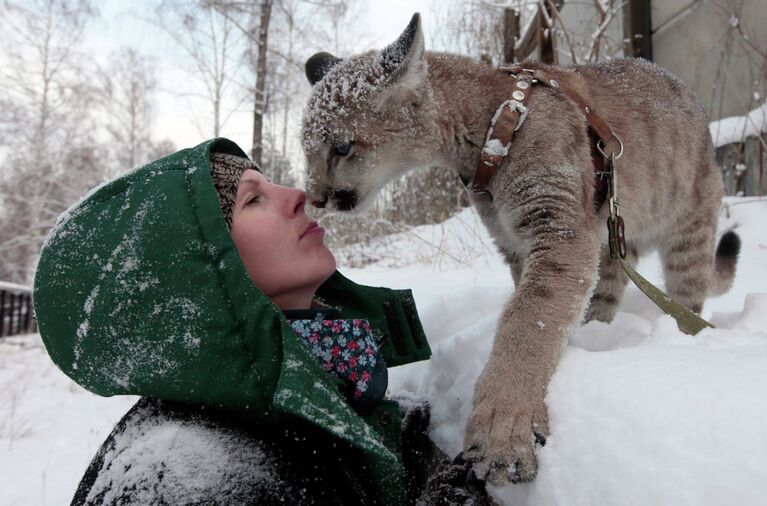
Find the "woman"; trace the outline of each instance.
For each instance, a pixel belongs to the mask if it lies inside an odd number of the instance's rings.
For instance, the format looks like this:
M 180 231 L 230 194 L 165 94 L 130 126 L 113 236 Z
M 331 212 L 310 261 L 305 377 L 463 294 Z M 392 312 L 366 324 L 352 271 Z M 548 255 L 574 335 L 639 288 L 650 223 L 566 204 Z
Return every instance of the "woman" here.
M 403 411 L 396 401 L 382 399 L 386 389 L 386 367 L 426 359 L 430 354 L 410 292 L 358 286 L 335 271 L 335 261 L 323 243 L 323 230 L 304 214 L 304 192 L 271 184 L 232 141 L 216 139 L 149 164 L 96 189 L 60 219 L 43 247 L 35 282 L 35 306 L 41 334 L 52 360 L 77 383 L 100 395 L 131 394 L 143 397 L 115 427 L 93 460 L 77 490 L 72 504 L 399 504 L 415 502 L 439 454 L 426 435 L 428 409 L 422 404 Z M 452 490 L 454 483 L 435 483 L 432 489 Z

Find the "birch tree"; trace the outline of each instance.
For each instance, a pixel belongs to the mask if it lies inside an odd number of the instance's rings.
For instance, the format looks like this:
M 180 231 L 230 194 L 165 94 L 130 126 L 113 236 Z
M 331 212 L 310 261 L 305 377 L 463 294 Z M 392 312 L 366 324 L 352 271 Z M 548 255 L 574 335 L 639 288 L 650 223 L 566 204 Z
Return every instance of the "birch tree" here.
M 232 92 L 238 67 L 241 62 L 237 49 L 240 42 L 236 29 L 230 18 L 224 15 L 209 2 L 205 1 L 165 0 L 156 9 L 157 18 L 153 22 L 162 28 L 189 59 L 190 64 L 187 70 L 190 76 L 203 85 L 204 92 L 201 96 L 190 92 L 179 92 L 191 99 L 203 99 L 209 108 L 211 116 L 210 123 L 196 121 L 196 127 L 202 137 L 217 137 L 221 135 L 221 130 L 236 109 L 225 111 L 224 106 L 226 95 Z
M 96 13 L 89 1 L 34 0 L 22 2 L 4 1 L 0 15 L 0 24 L 2 41 L 0 79 L 5 107 L 0 121 L 4 133 L 0 149 L 2 171 L 0 175 L 0 279 L 24 283 L 31 281 L 41 242 L 58 214 L 101 177 L 99 159 L 104 155 L 94 141 L 96 126 L 91 105 L 95 98 L 95 68 L 80 50 L 85 26 Z
M 226 0 L 209 0 L 209 4 L 237 28 L 246 39 L 246 46 L 244 52 L 244 60 L 252 72 L 252 82 L 243 82 L 242 87 L 252 95 L 252 131 L 251 158 L 265 170 L 279 166 L 281 171 L 290 166 L 286 156 L 287 128 L 290 105 L 285 97 L 294 85 L 296 76 L 276 73 L 275 69 L 286 64 L 295 65 L 292 54 L 297 6 L 299 2 L 292 0 L 254 0 L 248 1 Z M 275 108 L 270 107 L 277 92 L 282 96 L 282 151 L 279 157 L 275 145 L 276 131 L 268 132 L 269 115 L 274 119 Z M 280 17 L 277 24 L 285 28 L 276 30 L 277 35 L 284 35 L 287 40 L 287 54 L 281 49 L 275 51 L 273 42 L 275 13 Z M 278 172 L 269 176 L 274 182 L 281 183 L 293 179 L 285 178 Z M 271 121 L 272 130 L 275 130 L 275 121 Z
M 149 161 L 150 154 L 153 150 L 151 134 L 154 95 L 157 84 L 154 66 L 147 58 L 143 57 L 134 49 L 125 48 L 112 55 L 104 90 L 105 108 L 109 116 L 106 128 L 110 136 L 116 162 L 120 171 Z

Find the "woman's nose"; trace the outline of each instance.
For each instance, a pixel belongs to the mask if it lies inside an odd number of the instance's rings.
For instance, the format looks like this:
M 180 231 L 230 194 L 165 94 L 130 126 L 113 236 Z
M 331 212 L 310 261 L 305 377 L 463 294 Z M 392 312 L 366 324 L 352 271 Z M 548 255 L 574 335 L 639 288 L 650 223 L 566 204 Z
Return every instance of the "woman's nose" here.
M 297 189 L 291 189 L 291 207 L 293 215 L 300 214 L 304 213 L 305 206 L 307 197 L 305 192 L 301 190 Z

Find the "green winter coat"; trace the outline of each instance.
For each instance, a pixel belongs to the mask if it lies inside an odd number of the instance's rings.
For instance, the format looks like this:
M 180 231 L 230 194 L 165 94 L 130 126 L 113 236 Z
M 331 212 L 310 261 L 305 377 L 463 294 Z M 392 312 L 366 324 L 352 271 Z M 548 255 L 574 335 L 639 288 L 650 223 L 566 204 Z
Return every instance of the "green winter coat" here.
M 43 247 L 35 280 L 34 299 L 40 333 L 52 359 L 63 372 L 86 389 L 104 396 L 131 394 L 249 414 L 256 423 L 268 423 L 286 415 L 299 417 L 363 451 L 379 496 L 388 504 L 403 503 L 404 486 L 398 434 L 374 423 L 376 412 L 365 420 L 350 409 L 331 379 L 292 330 L 278 308 L 252 284 L 224 222 L 210 174 L 212 151 L 247 156 L 227 139 L 215 139 L 141 167 L 95 189 L 59 219 Z M 429 358 L 430 354 L 410 291 L 359 286 L 336 272 L 317 292 L 323 302 L 340 308 L 344 318 L 365 318 L 383 334 L 382 352 L 389 367 Z

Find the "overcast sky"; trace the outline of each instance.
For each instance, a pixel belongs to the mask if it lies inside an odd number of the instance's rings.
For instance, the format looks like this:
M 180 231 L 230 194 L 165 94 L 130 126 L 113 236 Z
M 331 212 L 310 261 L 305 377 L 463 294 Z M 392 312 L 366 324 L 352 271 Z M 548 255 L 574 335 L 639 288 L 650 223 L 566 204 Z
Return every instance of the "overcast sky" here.
M 88 29 L 87 50 L 97 58 L 105 60 L 112 51 L 124 46 L 133 47 L 143 54 L 154 58 L 157 66 L 158 89 L 157 98 L 157 117 L 154 129 L 155 139 L 170 138 L 178 148 L 191 147 L 213 135 L 210 130 L 200 131 L 199 124 L 208 125 L 204 118 L 205 110 L 201 110 L 193 98 L 179 96 L 179 92 L 195 93 L 200 84 L 192 81 L 186 71 L 189 65 L 184 55 L 170 38 L 149 22 L 156 2 L 149 1 L 130 3 L 117 0 L 105 0 L 98 3 L 101 16 Z M 385 46 L 399 35 L 415 12 L 421 12 L 428 45 L 432 17 L 431 13 L 435 0 L 361 0 L 360 18 L 349 31 L 360 34 L 360 42 L 354 46 L 359 51 Z M 231 138 L 248 152 L 252 133 L 252 104 L 246 102 L 239 104 L 229 104 L 230 118 L 222 130 L 222 135 Z M 299 42 L 308 54 L 328 48 L 324 41 L 306 40 Z M 296 117 L 290 127 L 289 138 L 293 139 L 292 150 L 297 150 L 298 122 Z

